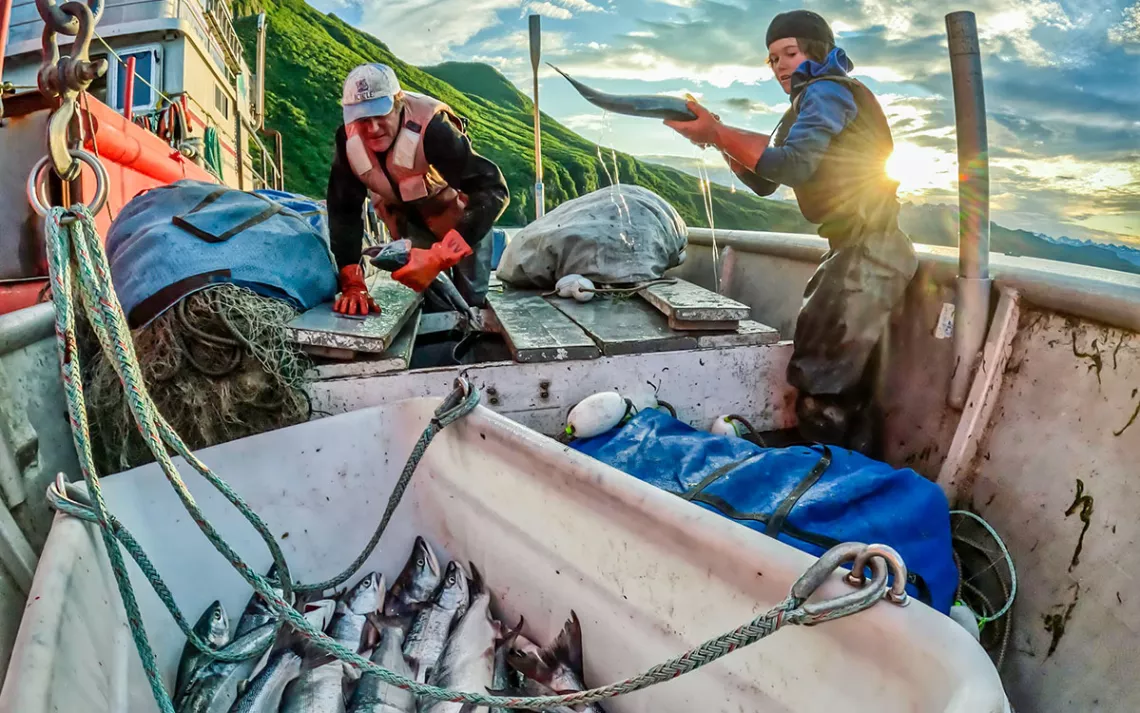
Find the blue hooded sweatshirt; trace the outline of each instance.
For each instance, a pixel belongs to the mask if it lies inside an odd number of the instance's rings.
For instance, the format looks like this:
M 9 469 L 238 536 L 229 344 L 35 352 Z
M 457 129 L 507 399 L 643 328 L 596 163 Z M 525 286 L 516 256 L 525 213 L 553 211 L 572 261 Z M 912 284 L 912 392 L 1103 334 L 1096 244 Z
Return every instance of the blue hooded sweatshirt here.
M 757 165 L 755 172 L 762 178 L 774 183 L 795 187 L 810 179 L 815 173 L 832 140 L 854 121 L 858 113 L 856 101 L 850 89 L 841 83 L 832 81 L 820 81 L 803 88 L 798 118 L 792 126 L 783 145 L 767 147 Z M 834 48 L 823 63 L 808 60 L 801 64 L 792 76 L 792 97 L 797 94 L 797 88 L 815 78 L 826 76 L 847 77 L 853 65 L 842 48 Z

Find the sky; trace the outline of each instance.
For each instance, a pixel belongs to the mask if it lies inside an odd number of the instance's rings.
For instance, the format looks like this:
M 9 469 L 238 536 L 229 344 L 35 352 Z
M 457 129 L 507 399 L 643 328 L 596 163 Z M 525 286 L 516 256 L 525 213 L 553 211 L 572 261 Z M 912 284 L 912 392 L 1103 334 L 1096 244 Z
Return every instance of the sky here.
M 972 10 L 978 18 L 987 106 L 992 220 L 1006 226 L 1058 236 L 1140 244 L 1140 0 L 985 0 L 953 6 L 931 0 L 545 0 L 309 0 L 387 43 L 401 59 L 422 66 L 450 60 L 486 62 L 498 68 L 526 94 L 532 93 L 526 16 L 542 15 L 543 58 L 599 90 L 616 93 L 690 93 L 729 124 L 768 133 L 787 106 L 787 98 L 766 66 L 765 30 L 776 12 L 805 7 L 826 16 L 856 67 L 853 73 L 876 93 L 891 122 L 896 148 L 888 167 L 905 201 L 955 203 L 957 162 L 952 92 L 944 16 L 949 10 Z M 576 94 L 567 82 L 545 65 L 540 74 L 540 101 L 543 111 L 591 140 L 626 152 L 685 167 L 708 166 L 714 176 L 725 175 L 718 153 L 701 151 L 655 120 L 604 115 Z

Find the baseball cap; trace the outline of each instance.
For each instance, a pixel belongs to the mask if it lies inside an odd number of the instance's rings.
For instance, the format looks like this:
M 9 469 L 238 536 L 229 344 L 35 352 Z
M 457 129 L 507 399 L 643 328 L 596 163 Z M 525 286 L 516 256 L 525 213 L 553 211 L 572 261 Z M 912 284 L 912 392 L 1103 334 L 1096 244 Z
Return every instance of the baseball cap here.
M 402 91 L 394 71 L 385 64 L 364 64 L 354 68 L 346 78 L 343 89 L 342 100 L 344 121 L 346 125 L 363 118 L 384 116 L 390 113 L 394 106 L 394 97 L 398 96 Z

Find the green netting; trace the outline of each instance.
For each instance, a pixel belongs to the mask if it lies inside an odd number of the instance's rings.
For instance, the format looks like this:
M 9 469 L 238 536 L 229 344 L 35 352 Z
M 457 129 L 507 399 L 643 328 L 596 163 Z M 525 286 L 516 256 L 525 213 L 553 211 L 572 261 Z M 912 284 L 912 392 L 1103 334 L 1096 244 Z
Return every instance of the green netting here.
M 285 326 L 297 313 L 289 304 L 230 285 L 220 285 L 189 295 L 147 326 L 131 332 L 148 388 L 159 410 L 193 450 L 302 422 L 309 418 L 311 409 L 306 390 L 309 361 L 289 339 Z M 85 388 L 87 392 L 96 462 L 102 472 L 117 472 L 155 460 L 139 433 L 114 368 L 105 357 L 86 324 L 81 327 Z

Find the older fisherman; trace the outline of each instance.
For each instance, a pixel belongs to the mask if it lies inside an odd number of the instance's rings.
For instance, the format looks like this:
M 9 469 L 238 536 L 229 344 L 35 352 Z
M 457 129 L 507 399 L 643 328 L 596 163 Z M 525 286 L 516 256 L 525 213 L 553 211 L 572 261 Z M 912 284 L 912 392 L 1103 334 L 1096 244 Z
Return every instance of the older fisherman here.
M 337 132 L 327 194 L 331 247 L 338 266 L 339 295 L 333 310 L 346 314 L 363 314 L 380 310 L 369 295 L 360 263 L 364 227 L 362 206 L 367 195 L 394 239 L 408 239 L 412 247 L 408 264 L 392 273 L 394 279 L 422 293 L 441 272 L 448 271 L 464 299 L 472 306 L 483 306 L 489 280 L 492 249 L 491 228 L 508 204 L 508 189 L 503 175 L 494 163 L 474 151 L 465 132 L 466 123 L 445 104 L 431 97 L 402 90 L 393 69 L 383 64 L 365 64 L 352 69 L 344 83 L 342 100 L 344 124 Z

